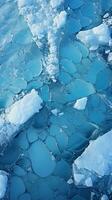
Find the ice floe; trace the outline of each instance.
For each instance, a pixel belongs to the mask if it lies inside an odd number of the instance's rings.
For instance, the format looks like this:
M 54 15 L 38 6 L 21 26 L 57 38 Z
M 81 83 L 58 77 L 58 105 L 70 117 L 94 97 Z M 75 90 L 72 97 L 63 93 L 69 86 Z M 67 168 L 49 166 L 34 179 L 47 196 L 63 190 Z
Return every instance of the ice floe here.
M 107 175 L 111 175 L 112 171 L 112 164 L 111 166 L 112 160 L 111 142 L 112 140 L 112 130 L 110 131 L 97 139 L 95 141 L 91 141 L 89 145 L 82 154 L 82 155 L 77 158 L 74 162 L 73 166 L 73 170 L 74 180 L 77 185 L 84 185 L 90 187 L 91 187 L 94 182 L 98 176 L 100 178 Z
M 26 94 L 23 98 L 18 101 L 15 102 L 10 108 L 6 110 L 6 114 L 7 120 L 11 123 L 15 125 L 21 125 L 26 122 L 29 118 L 39 111 L 42 108 L 41 103 L 42 105 L 42 100 L 38 94 L 38 92 L 37 91 L 33 89 L 30 93 Z
M 77 34 L 77 38 L 87 45 L 88 46 L 90 50 L 94 50 L 99 49 L 97 48 L 101 45 L 105 45 L 108 44 L 109 46 L 109 43 L 111 40 L 109 28 L 107 24 L 105 23 L 103 23 L 98 26 L 91 29 L 85 31 L 81 31 Z
M 41 103 L 42 105 L 42 100 L 38 94 L 38 92 L 37 91 L 33 89 L 30 93 L 26 94 L 24 97 L 17 101 L 8 108 L 6 109 L 5 113 L 1 114 L 0 119 L 0 145 L 1 145 L 10 139 L 19 128 L 22 124 L 23 124 L 36 113 L 42 108 Z

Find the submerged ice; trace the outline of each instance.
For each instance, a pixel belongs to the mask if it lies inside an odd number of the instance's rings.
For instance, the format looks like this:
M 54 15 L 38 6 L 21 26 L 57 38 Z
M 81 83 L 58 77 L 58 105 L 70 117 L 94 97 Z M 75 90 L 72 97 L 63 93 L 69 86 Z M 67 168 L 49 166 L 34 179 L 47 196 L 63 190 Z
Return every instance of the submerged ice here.
M 7 1 L 0 0 L 0 25 L 1 29 L 0 34 L 0 194 L 0 198 L 7 200 L 94 200 L 112 200 L 112 154 L 111 148 L 112 124 L 112 75 L 111 64 L 112 44 L 111 33 L 112 19 L 111 15 L 112 9 L 112 0 L 103 0 L 99 1 L 95 0 L 57 0 L 21 0 Z

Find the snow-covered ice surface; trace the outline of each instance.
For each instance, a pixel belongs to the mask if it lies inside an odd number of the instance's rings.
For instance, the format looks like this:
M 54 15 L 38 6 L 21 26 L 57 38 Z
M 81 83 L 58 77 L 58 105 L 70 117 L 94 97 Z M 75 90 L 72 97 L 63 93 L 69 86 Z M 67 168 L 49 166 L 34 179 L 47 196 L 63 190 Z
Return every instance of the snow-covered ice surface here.
M 109 45 L 109 44 L 111 40 L 111 38 L 108 25 L 106 23 L 102 23 L 102 24 L 89 30 L 84 31 L 80 31 L 77 35 L 77 38 L 81 40 L 83 42 L 88 46 L 90 50 L 95 50 L 101 45 Z
M 21 99 L 17 101 L 13 104 L 6 110 L 6 118 L 8 122 L 9 120 L 9 123 L 19 126 L 23 124 L 36 113 L 42 108 L 41 103 L 42 105 L 42 100 L 39 96 L 37 91 L 33 89 L 29 94 L 27 94 Z
M 1 172 L 0 181 L 0 198 L 4 200 L 108 200 L 112 200 L 112 155 L 111 144 L 112 136 L 111 132 L 112 128 L 112 37 L 112 0 L 37 0 L 1 0 L 0 3 L 0 168 Z
M 55 75 L 57 74 L 59 70 L 58 55 L 60 41 L 62 32 L 61 33 L 61 28 L 63 28 L 66 20 L 66 16 L 67 14 L 65 10 L 60 11 L 59 7 L 63 2 L 63 0 L 61 0 L 57 2 L 53 0 L 48 1 L 44 0 L 45 1 L 41 0 L 38 1 L 34 0 L 32 4 L 32 1 L 22 0 L 18 0 L 18 7 L 21 15 L 23 15 L 27 23 L 38 46 L 41 48 L 43 47 L 45 52 L 45 56 L 44 54 L 46 64 L 45 65 L 46 70 L 51 79 L 55 79 Z M 46 52 L 48 51 L 49 53 Z
M 17 101 L 9 107 L 9 108 L 5 110 L 5 113 L 2 113 L 0 117 L 0 144 L 1 146 L 9 141 L 14 134 L 21 126 L 22 125 L 36 113 L 42 108 L 41 103 L 42 105 L 42 100 L 39 96 L 37 91 L 33 89 L 30 93 L 25 95 L 24 97 Z
M 112 153 L 111 148 L 112 134 L 112 130 L 110 131 L 102 136 L 98 137 L 95 141 L 90 141 L 90 143 L 89 145 L 82 154 L 82 155 L 75 160 L 73 165 L 73 169 L 74 179 L 76 183 L 76 184 L 81 185 L 93 186 L 92 185 L 95 180 L 95 178 L 94 174 L 98 177 L 100 178 L 107 175 L 111 175 L 112 171 Z M 87 180 L 89 180 L 91 181 L 90 185 L 87 185 Z M 77 179 L 80 175 L 81 179 Z M 85 170 L 85 174 L 84 172 Z M 87 170 L 87 174 L 86 172 Z

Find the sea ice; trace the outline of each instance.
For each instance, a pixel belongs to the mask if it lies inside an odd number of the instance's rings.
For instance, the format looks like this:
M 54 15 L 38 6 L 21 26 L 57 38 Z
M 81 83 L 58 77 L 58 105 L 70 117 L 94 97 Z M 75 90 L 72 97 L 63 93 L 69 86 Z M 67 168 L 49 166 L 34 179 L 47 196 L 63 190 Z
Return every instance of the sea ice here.
M 20 0 L 18 0 L 18 7 L 20 12 L 24 17 L 30 29 L 34 39 L 36 43 L 41 49 L 44 48 L 44 57 L 46 64 L 45 63 L 46 70 L 50 77 L 54 80 L 55 80 L 55 76 L 59 71 L 58 55 L 60 40 L 62 36 L 61 28 L 64 27 L 67 15 L 66 11 L 58 9 L 59 7 L 63 2 L 63 0 L 56 1 L 54 0 L 50 0 L 49 3 L 45 0 L 39 0 L 38 2 L 34 0 L 32 4 L 31 1 L 24 0 L 24 3 Z
M 48 149 L 46 147 L 44 143 L 42 142 L 37 142 L 37 141 L 33 143 L 29 150 L 29 156 L 31 160 L 33 169 L 35 173 L 41 177 L 46 177 L 51 174 L 54 170 L 56 163 L 55 164 L 55 159 Z
M 4 196 L 6 192 L 8 179 L 7 177 L 7 173 L 4 171 L 0 170 L 0 198 L 1 200 Z
M 100 45 L 104 45 L 108 44 L 109 45 L 110 40 L 111 40 L 109 28 L 107 24 L 106 23 L 102 23 L 102 24 L 89 30 L 84 31 L 80 31 L 77 35 L 77 38 L 87 45 L 88 46 L 90 50 L 96 50 Z
M 77 158 L 74 162 L 73 166 L 73 170 L 74 180 L 77 185 L 79 185 L 92 186 L 92 182 L 94 182 L 96 177 L 98 177 L 100 178 L 104 176 L 109 175 L 112 173 L 112 164 L 111 166 L 112 160 L 111 142 L 112 140 L 112 130 L 108 132 L 94 141 L 91 141 L 89 145 L 82 154 L 82 155 Z M 77 178 L 77 174 L 83 177 L 81 179 Z M 89 179 L 89 183 L 88 181 Z
M 42 105 L 42 100 L 38 94 L 38 92 L 37 91 L 33 89 L 30 93 L 26 94 L 24 97 L 17 101 L 8 108 L 6 109 L 5 113 L 3 113 L 0 117 L 0 145 L 1 145 L 7 142 L 14 134 L 19 128 L 22 124 L 23 124 L 36 113 L 42 108 L 41 103 Z
M 87 97 L 83 97 L 85 98 L 78 99 L 75 103 L 73 107 L 78 110 L 84 110 L 86 106 L 87 102 Z
M 33 89 L 30 93 L 25 95 L 23 98 L 18 101 L 15 102 L 11 107 L 6 110 L 6 117 L 9 122 L 13 124 L 18 126 L 19 124 L 19 126 L 23 124 L 32 116 L 36 113 L 42 108 L 41 103 L 42 105 L 42 100 L 38 94 L 38 92 L 37 91 Z

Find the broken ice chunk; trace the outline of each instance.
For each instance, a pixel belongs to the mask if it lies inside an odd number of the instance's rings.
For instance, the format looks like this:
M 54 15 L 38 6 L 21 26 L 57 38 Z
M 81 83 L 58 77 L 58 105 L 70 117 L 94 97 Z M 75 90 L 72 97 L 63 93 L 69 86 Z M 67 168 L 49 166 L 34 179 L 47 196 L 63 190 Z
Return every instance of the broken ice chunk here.
M 87 97 L 83 97 L 85 98 L 78 99 L 74 105 L 73 107 L 78 110 L 84 110 L 86 106 L 87 102 Z
M 91 141 L 89 145 L 86 149 L 82 154 L 82 155 L 75 160 L 73 166 L 73 172 L 75 183 L 78 185 L 92 186 L 92 181 L 94 184 L 94 182 L 98 177 L 100 178 L 106 175 L 110 175 L 112 172 L 112 150 L 111 144 L 112 138 L 112 130 L 111 130 L 104 135 L 99 137 L 99 138 L 94 141 Z M 78 181 L 77 176 L 77 174 L 83 176 L 81 180 L 79 179 Z
M 0 198 L 1 200 L 4 196 L 6 192 L 7 184 L 8 178 L 7 177 L 7 173 L 4 171 L 0 170 Z
M 8 109 L 7 108 L 6 114 L 7 112 L 7 120 L 11 123 L 17 125 L 21 125 L 26 122 L 29 118 L 40 110 L 42 106 L 41 107 L 42 100 L 38 94 L 38 92 L 37 91 L 33 89 L 30 93 L 25 95 L 23 98 L 16 102 Z
M 107 195 L 104 194 L 101 198 L 101 200 L 109 200 Z
M 96 50 L 99 46 L 100 45 L 110 44 L 109 43 L 110 39 L 111 40 L 109 31 L 109 27 L 104 23 L 102 23 L 102 24 L 89 30 L 84 31 L 80 31 L 77 35 L 77 38 L 87 45 L 90 49 L 91 50 Z

